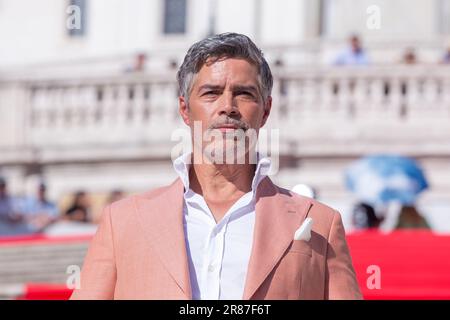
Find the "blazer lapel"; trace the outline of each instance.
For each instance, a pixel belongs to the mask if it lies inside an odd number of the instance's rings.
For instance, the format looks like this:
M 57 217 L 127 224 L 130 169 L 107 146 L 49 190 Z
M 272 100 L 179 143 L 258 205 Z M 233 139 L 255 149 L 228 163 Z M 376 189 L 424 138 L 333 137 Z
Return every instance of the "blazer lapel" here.
M 293 239 L 295 231 L 301 224 L 306 217 L 312 205 L 312 201 L 304 201 L 299 206 L 294 205 L 294 201 L 290 199 L 289 195 L 282 195 L 267 176 L 258 186 L 256 197 L 255 218 L 255 224 L 252 250 L 248 268 L 246 282 L 242 299 L 247 300 L 251 298 L 279 261 Z
M 139 220 L 144 229 L 150 245 L 158 254 L 162 262 L 177 284 L 185 294 L 187 299 L 192 299 L 192 295 L 190 282 L 188 261 L 186 249 L 183 222 L 183 185 L 179 177 L 165 190 L 160 194 L 155 197 L 150 199 L 139 197 L 137 199 L 137 208 Z

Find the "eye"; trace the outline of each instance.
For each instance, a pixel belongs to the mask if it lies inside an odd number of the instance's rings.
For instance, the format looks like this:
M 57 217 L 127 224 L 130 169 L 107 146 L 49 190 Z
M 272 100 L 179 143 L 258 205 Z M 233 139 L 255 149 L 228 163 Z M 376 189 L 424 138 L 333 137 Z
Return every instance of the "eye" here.
M 207 91 L 203 93 L 202 96 L 214 96 L 218 94 L 218 92 L 216 91 Z
M 244 96 L 246 98 L 254 98 L 254 96 L 252 92 L 248 91 L 241 91 L 236 94 L 239 96 Z

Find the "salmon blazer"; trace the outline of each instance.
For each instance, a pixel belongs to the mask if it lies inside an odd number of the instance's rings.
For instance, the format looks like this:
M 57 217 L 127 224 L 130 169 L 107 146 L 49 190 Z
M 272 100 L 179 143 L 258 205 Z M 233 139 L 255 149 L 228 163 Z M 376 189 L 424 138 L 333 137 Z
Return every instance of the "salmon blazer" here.
M 360 299 L 361 295 L 356 279 L 345 237 L 345 233 L 339 212 L 319 202 L 278 187 L 266 176 L 259 185 L 256 194 L 255 222 L 253 244 L 242 299 Z M 139 195 L 128 197 L 105 208 L 99 227 L 91 243 L 82 269 L 79 289 L 74 290 L 71 299 L 192 299 L 183 222 L 183 198 L 184 188 L 181 180 L 177 179 L 170 185 Z M 294 235 L 307 216 L 314 220 L 310 240 L 294 240 Z

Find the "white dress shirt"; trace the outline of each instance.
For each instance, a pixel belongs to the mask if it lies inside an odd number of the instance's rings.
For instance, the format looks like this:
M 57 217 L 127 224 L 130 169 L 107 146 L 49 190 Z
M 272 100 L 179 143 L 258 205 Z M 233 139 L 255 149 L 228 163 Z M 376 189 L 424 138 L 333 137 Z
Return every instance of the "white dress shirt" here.
M 255 203 L 256 189 L 261 180 L 268 175 L 271 163 L 269 158 L 258 158 L 257 166 L 252 183 L 252 190 L 236 201 L 217 224 L 213 215 L 202 196 L 192 191 L 189 187 L 189 172 L 191 160 L 191 153 L 186 153 L 174 160 L 174 168 L 184 184 L 184 205 L 183 209 L 185 238 L 188 258 L 190 279 L 193 299 L 209 299 L 213 300 L 224 299 L 242 299 L 250 256 L 252 247 L 255 218 Z

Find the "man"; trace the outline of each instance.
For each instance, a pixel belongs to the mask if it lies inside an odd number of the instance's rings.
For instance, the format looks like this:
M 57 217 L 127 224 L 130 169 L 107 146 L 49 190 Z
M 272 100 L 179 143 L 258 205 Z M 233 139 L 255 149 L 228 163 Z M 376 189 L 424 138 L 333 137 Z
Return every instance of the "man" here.
M 444 54 L 442 61 L 443 64 L 450 64 L 450 47 L 448 47 L 448 48 Z
M 31 233 L 31 231 L 28 227 L 26 223 L 24 223 L 23 206 L 20 200 L 9 195 L 6 180 L 2 177 L 0 177 L 0 236 L 8 236 L 23 235 Z
M 90 221 L 90 213 L 91 201 L 88 195 L 85 191 L 80 190 L 75 193 L 73 197 L 73 202 L 66 211 L 64 215 L 64 219 L 77 222 L 82 222 L 86 223 Z
M 349 40 L 349 47 L 344 50 L 338 54 L 334 61 L 335 65 L 343 66 L 354 65 L 354 66 L 359 65 L 369 65 L 369 59 L 364 49 L 361 44 L 360 38 L 356 35 L 352 35 Z
M 48 200 L 47 195 L 47 188 L 44 182 L 40 182 L 37 187 L 37 193 L 35 197 L 31 197 L 26 199 L 25 210 L 26 220 L 30 228 L 31 229 L 36 232 L 40 232 L 44 230 L 49 225 L 57 220 L 59 216 L 57 206 L 52 202 Z
M 361 297 L 346 242 L 343 226 L 338 212 L 312 199 L 300 196 L 274 185 L 267 175 L 270 165 L 269 158 L 257 157 L 257 163 L 250 161 L 256 153 L 246 142 L 244 150 L 233 163 L 220 161 L 224 155 L 240 150 L 236 145 L 244 139 L 247 143 L 248 132 L 257 133 L 269 117 L 272 103 L 271 94 L 273 80 L 270 69 L 261 52 L 249 38 L 241 34 L 227 33 L 210 37 L 195 44 L 190 48 L 178 73 L 180 115 L 192 131 L 200 123 L 203 132 L 213 135 L 219 147 L 211 148 L 214 143 L 198 139 L 192 133 L 192 153 L 184 154 L 173 162 L 179 177 L 171 185 L 119 201 L 106 208 L 100 226 L 87 255 L 81 275 L 81 287 L 74 291 L 72 299 L 357 299 Z M 307 216 L 315 221 L 309 240 L 294 240 L 294 235 Z M 245 132 L 245 137 L 233 134 Z
M 6 180 L 2 177 L 0 175 L 0 221 L 4 220 L 5 221 L 9 221 L 11 213 L 12 213 L 12 205 L 10 197 L 8 196 L 7 189 Z

